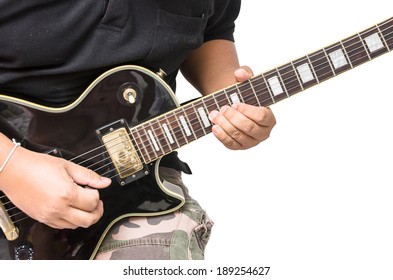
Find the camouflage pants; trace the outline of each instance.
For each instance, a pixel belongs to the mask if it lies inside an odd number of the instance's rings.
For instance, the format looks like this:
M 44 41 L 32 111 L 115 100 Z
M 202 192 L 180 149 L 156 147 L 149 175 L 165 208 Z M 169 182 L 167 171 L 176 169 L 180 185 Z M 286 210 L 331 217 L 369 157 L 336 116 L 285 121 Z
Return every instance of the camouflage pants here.
M 152 217 L 132 217 L 121 220 L 112 227 L 100 247 L 95 259 L 115 259 L 140 260 L 197 259 L 203 259 L 205 247 L 208 241 L 213 223 L 196 201 L 189 197 L 188 192 L 181 179 L 181 172 L 171 169 L 161 167 L 160 172 L 161 177 L 170 182 L 182 187 L 186 197 L 186 203 L 180 210 L 164 215 Z

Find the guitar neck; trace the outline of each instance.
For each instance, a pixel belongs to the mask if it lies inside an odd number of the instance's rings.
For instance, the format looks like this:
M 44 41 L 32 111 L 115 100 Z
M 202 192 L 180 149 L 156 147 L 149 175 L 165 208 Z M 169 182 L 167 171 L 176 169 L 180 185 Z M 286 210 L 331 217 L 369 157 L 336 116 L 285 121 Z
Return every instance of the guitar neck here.
M 146 163 L 152 162 L 176 149 L 204 136 L 210 133 L 212 125 L 208 118 L 208 113 L 224 106 L 240 102 L 258 106 L 269 106 L 347 71 L 390 51 L 393 47 L 393 17 L 387 20 L 338 42 L 259 75 L 253 77 L 247 81 L 232 86 L 187 104 L 136 127 L 131 129 L 133 136 Z

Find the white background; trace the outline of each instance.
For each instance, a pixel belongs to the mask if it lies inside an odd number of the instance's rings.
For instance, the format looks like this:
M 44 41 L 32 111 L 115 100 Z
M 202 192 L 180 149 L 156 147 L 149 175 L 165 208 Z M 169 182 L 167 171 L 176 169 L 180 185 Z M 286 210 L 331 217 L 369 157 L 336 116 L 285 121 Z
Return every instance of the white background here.
M 225 149 L 212 134 L 179 150 L 181 158 L 189 163 L 194 174 L 184 178 L 193 196 L 201 203 L 215 223 L 212 235 L 206 251 L 207 262 L 247 265 L 248 263 L 271 266 L 270 279 L 393 279 L 393 253 L 393 189 L 392 166 L 393 152 L 393 135 L 391 131 L 393 112 L 392 66 L 393 54 L 389 53 L 368 63 L 278 103 L 271 107 L 277 119 L 277 124 L 268 140 L 248 151 L 232 151 Z M 277 1 L 245 0 L 237 22 L 236 39 L 241 64 L 250 65 L 256 74 L 267 71 L 359 32 L 392 16 L 392 1 Z M 193 89 L 180 80 L 177 94 L 182 102 L 193 95 Z
M 206 262 L 137 262 L 131 261 L 109 262 L 73 262 L 71 269 L 63 270 L 71 263 L 55 262 L 50 264 L 38 262 L 24 264 L 22 270 L 17 262 L 8 262 L 8 270 L 17 270 L 19 276 L 53 279 L 58 274 L 74 277 L 91 277 L 103 279 L 127 279 L 121 273 L 126 266 L 198 266 L 213 269 L 219 265 L 260 266 L 272 266 L 269 275 L 264 277 L 230 277 L 220 276 L 196 277 L 188 279 L 319 279 L 393 279 L 393 230 L 392 226 L 393 208 L 393 180 L 392 176 L 393 140 L 391 129 L 393 116 L 392 79 L 393 52 L 271 106 L 278 122 L 270 138 L 255 148 L 245 151 L 231 151 L 226 149 L 211 135 L 180 149 L 180 157 L 189 163 L 194 174 L 184 177 L 193 197 L 199 201 L 215 222 L 212 235 L 206 251 Z M 252 67 L 255 73 L 262 73 L 350 36 L 392 16 L 392 2 L 387 0 L 359 1 L 349 0 L 314 1 L 306 0 L 290 1 L 244 0 L 236 31 L 236 40 L 241 63 Z M 181 102 L 196 96 L 196 92 L 181 79 L 178 89 L 178 96 Z M 153 277 L 133 277 L 133 279 L 157 279 Z

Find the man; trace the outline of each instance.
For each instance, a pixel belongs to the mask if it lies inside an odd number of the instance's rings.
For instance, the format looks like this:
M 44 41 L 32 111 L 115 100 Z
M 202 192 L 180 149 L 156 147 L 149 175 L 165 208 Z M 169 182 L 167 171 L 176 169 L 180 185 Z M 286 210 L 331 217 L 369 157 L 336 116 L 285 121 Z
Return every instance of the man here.
M 240 0 L 192 1 L 133 1 L 121 0 L 57 1 L 42 0 L 29 2 L 0 1 L 0 38 L 5 38 L 0 51 L 0 89 L 2 94 L 59 106 L 69 103 L 76 99 L 98 75 L 111 68 L 127 64 L 135 64 L 157 72 L 161 69 L 166 73 L 165 80 L 174 91 L 176 74 L 181 70 L 186 79 L 204 95 L 251 77 L 251 69 L 239 66 L 233 35 L 234 23 L 240 8 Z M 0 190 L 21 210 L 34 219 L 55 229 L 89 228 L 100 220 L 104 212 L 102 193 L 111 183 L 110 179 L 99 175 L 93 171 L 59 158 L 31 151 L 12 142 L 9 135 L 0 134 L 0 163 L 3 167 L 0 173 Z M 120 220 L 110 231 L 101 245 L 96 258 L 161 259 L 203 258 L 204 242 L 199 239 L 190 242 L 197 227 L 209 230 L 212 224 L 198 204 L 189 197 L 187 189 L 182 185 L 187 202 L 179 211 L 154 218 L 133 218 Z M 228 149 L 246 149 L 254 146 L 268 137 L 275 123 L 275 119 L 270 109 L 242 104 L 226 106 L 209 113 L 213 133 Z M 179 160 L 175 154 L 169 154 L 164 167 L 160 169 L 162 178 L 181 184 L 180 171 L 189 172 L 187 165 Z M 179 236 L 178 223 L 187 223 L 185 237 Z M 183 244 L 198 244 L 184 249 Z M 202 232 L 201 236 L 208 236 L 208 232 Z M 157 245 L 156 240 L 166 240 Z M 120 239 L 117 233 L 124 233 Z M 175 227 L 170 230 L 166 226 Z

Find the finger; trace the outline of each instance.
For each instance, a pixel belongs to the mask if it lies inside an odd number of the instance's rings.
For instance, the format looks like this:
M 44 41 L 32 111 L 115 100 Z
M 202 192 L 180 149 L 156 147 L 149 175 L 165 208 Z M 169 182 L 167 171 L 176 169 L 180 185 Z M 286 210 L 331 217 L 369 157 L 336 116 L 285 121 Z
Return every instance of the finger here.
M 91 170 L 70 162 L 67 162 L 67 169 L 69 174 L 75 183 L 76 183 L 80 185 L 87 186 L 94 188 L 104 188 L 110 185 L 111 181 L 111 179 L 104 177 L 102 177 L 95 172 Z
M 47 225 L 53 228 L 58 229 L 76 229 L 78 226 L 63 219 L 59 219 L 54 222 L 46 222 Z
M 252 122 L 246 118 L 241 114 L 235 110 L 225 105 L 220 112 L 215 111 L 211 112 L 210 116 L 212 121 L 215 125 L 212 130 L 216 137 L 227 147 L 231 149 L 240 149 L 244 146 L 253 146 L 258 142 L 238 128 L 242 126 L 244 121 Z
M 240 82 L 245 81 L 249 79 L 253 76 L 253 72 L 250 67 L 246 66 L 243 66 L 235 70 L 234 74 L 237 81 Z
M 85 228 L 89 227 L 97 222 L 102 216 L 104 211 L 103 202 L 99 201 L 96 208 L 91 211 L 81 211 L 80 209 L 74 208 L 69 208 L 63 219 L 67 221 L 70 225 L 75 225 L 75 229 L 77 227 L 81 227 Z
M 216 137 L 223 145 L 229 149 L 233 150 L 237 150 L 242 149 L 242 145 L 229 136 L 219 125 L 213 125 L 212 127 L 212 131 L 213 133 Z
M 236 138 L 232 137 L 238 142 L 243 145 L 256 145 L 260 141 L 266 138 L 264 131 L 265 129 L 242 113 L 236 110 L 236 105 L 232 107 L 223 107 L 222 112 L 225 118 L 233 127 L 238 132 L 228 132 L 231 137 L 232 133 L 236 134 Z
M 243 103 L 237 103 L 232 105 L 232 108 L 239 112 L 259 125 L 264 126 L 272 127 L 276 124 L 276 120 L 274 115 L 270 108 L 268 107 L 259 107 L 250 105 Z
M 94 189 L 87 188 L 83 188 L 79 186 L 76 184 L 74 184 L 74 191 L 73 191 L 69 201 L 69 205 L 77 209 L 84 211 L 90 212 L 95 210 L 100 201 L 98 190 Z

